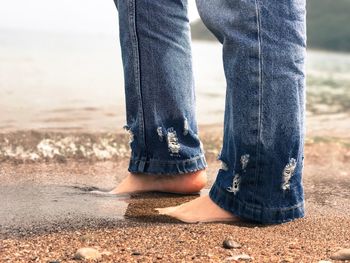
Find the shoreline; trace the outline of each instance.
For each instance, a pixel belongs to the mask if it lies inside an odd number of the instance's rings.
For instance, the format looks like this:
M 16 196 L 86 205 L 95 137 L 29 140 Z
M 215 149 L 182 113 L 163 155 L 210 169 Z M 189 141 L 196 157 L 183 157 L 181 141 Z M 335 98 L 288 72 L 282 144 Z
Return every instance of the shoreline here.
M 82 131 L 78 130 L 72 131 L 68 131 L 59 129 L 53 130 L 23 130 L 4 132 L 0 133 L 0 163 L 6 162 L 15 163 L 28 163 L 53 162 L 64 163 L 70 161 L 87 161 L 92 162 L 99 161 L 118 160 L 122 158 L 127 158 L 130 156 L 129 139 L 128 133 L 121 128 L 113 132 L 101 131 Z M 305 140 L 305 148 L 313 144 L 339 144 L 345 147 L 350 147 L 350 136 L 340 127 L 339 131 L 330 132 L 321 128 L 316 131 L 307 133 Z M 219 151 L 222 144 L 222 126 L 214 124 L 207 125 L 199 125 L 199 135 L 204 145 L 207 156 L 215 159 Z M 324 120 L 324 125 L 330 126 L 328 122 Z
M 0 134 L 0 149 L 5 149 L 2 144 L 5 137 L 15 149 L 22 149 L 22 153 L 29 149 L 37 149 L 43 140 L 52 140 L 56 148 L 46 149 L 46 154 L 65 149 L 62 153 L 32 161 L 26 161 L 15 155 L 5 160 L 0 161 L 0 200 L 6 200 L 0 203 L 0 210 L 5 212 L 0 214 L 0 262 L 76 262 L 73 255 L 80 247 L 96 247 L 100 252 L 107 251 L 102 258 L 102 262 L 226 262 L 235 255 L 248 254 L 253 262 L 316 262 L 329 259 L 332 254 L 343 247 L 349 247 L 350 241 L 350 171 L 350 141 L 348 137 L 315 136 L 307 138 L 305 146 L 305 168 L 303 177 L 307 214 L 305 218 L 280 225 L 265 226 L 249 224 L 200 224 L 188 225 L 157 214 L 153 208 L 177 205 L 197 196 L 168 195 L 156 193 L 120 196 L 95 195 L 90 190 L 100 190 L 111 189 L 122 180 L 127 173 L 128 157 L 128 135 L 124 131 L 120 133 L 76 133 L 33 131 L 12 132 Z M 203 142 L 208 163 L 208 184 L 201 194 L 206 194 L 215 179 L 220 163 L 216 158 L 222 142 L 222 129 L 216 125 L 200 127 L 200 135 Z M 83 156 L 72 152 L 84 144 L 87 150 L 96 148 L 114 154 L 98 160 L 94 155 Z M 226 238 L 231 238 L 243 245 L 238 249 L 226 249 L 221 245 Z M 68 138 L 80 140 L 73 146 Z M 124 148 L 124 152 L 116 151 Z

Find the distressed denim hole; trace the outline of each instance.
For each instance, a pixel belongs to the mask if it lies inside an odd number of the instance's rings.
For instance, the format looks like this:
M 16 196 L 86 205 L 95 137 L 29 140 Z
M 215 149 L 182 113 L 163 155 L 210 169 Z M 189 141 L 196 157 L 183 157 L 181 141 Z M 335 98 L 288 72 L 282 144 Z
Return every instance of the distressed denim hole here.
M 249 154 L 244 154 L 246 155 L 242 155 L 240 159 L 242 170 L 245 170 L 248 164 L 250 156 Z
M 289 162 L 284 169 L 282 174 L 283 178 L 282 189 L 285 191 L 290 189 L 290 180 L 292 177 L 294 173 L 296 166 L 296 159 L 292 158 L 290 158 Z
M 221 160 L 221 169 L 225 171 L 228 171 L 229 169 L 229 168 L 227 164 L 226 162 L 225 164 L 225 162 Z
M 189 124 L 187 119 L 185 116 L 184 123 L 184 128 L 183 135 L 186 136 L 188 134 L 189 130 Z
M 167 129 L 167 142 L 169 151 L 171 154 L 172 155 L 178 156 L 179 154 L 180 149 L 180 145 L 178 141 L 177 135 L 175 130 L 172 127 Z
M 162 127 L 158 127 L 157 129 L 157 133 L 159 137 L 159 140 L 162 141 L 163 141 L 164 134 L 163 133 Z
M 232 186 L 228 187 L 227 190 L 229 192 L 231 192 L 235 194 L 239 191 L 240 187 L 240 185 L 241 179 L 239 174 L 236 174 L 233 179 Z
M 134 135 L 132 131 L 128 125 L 124 125 L 126 126 L 123 126 L 123 129 L 127 131 L 129 135 L 129 144 L 131 144 L 134 140 Z
M 203 154 L 204 152 L 204 147 L 202 142 L 200 139 L 200 149 Z

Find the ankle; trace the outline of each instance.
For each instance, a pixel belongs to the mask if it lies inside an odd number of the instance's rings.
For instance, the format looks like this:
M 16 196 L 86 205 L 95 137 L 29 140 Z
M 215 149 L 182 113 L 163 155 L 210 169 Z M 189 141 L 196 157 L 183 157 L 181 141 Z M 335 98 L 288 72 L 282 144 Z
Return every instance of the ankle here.
M 194 172 L 185 173 L 181 174 L 163 175 L 154 175 L 140 174 L 130 173 L 137 185 L 139 184 L 145 186 L 145 185 L 149 186 L 153 189 L 159 191 L 169 192 L 188 193 L 194 193 L 198 192 L 206 186 L 207 182 L 207 177 L 206 170 L 202 169 Z

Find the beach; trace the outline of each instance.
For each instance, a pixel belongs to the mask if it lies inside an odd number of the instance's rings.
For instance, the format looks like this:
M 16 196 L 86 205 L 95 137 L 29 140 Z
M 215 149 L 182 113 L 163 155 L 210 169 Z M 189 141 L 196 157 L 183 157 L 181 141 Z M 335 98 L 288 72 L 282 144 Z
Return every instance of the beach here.
M 164 216 L 158 215 L 154 208 L 176 205 L 197 197 L 155 193 L 117 196 L 96 194 L 96 190 L 107 191 L 117 185 L 127 173 L 128 157 L 128 150 L 122 154 L 98 159 L 72 155 L 65 158 L 47 156 L 43 159 L 21 161 L 13 159 L 3 160 L 0 169 L 0 189 L 2 199 L 1 210 L 6 212 L 0 216 L 1 233 L 0 248 L 1 262 L 73 262 L 76 250 L 82 247 L 93 247 L 104 253 L 101 262 L 226 262 L 230 257 L 243 254 L 249 255 L 254 262 L 314 262 L 327 259 L 340 248 L 349 246 L 350 238 L 350 209 L 349 198 L 350 144 L 348 139 L 325 138 L 316 137 L 307 139 L 305 149 L 305 161 L 304 180 L 306 203 L 306 217 L 292 222 L 279 225 L 264 226 L 251 223 L 185 224 Z M 221 142 L 221 129 L 214 125 L 201 127 L 201 134 L 207 157 L 209 182 L 206 188 L 201 194 L 207 193 L 216 176 L 220 163 L 216 158 Z M 224 249 L 222 243 L 226 238 L 231 238 L 243 246 L 238 249 Z M 113 135 L 119 143 L 118 149 L 128 149 L 127 135 Z M 30 138 L 30 136 L 53 138 L 53 134 L 27 133 L 24 137 Z M 106 138 L 112 134 L 83 134 L 92 138 Z
M 307 71 L 308 76 L 305 153 L 305 164 L 303 179 L 305 188 L 306 214 L 305 218 L 279 225 L 265 226 L 247 222 L 210 224 L 185 224 L 158 214 L 154 208 L 178 205 L 199 195 L 186 196 L 157 193 L 118 196 L 99 193 L 112 189 L 126 176 L 130 152 L 127 133 L 122 128 L 125 124 L 125 109 L 122 70 L 117 42 L 114 36 L 69 36 L 3 31 L 0 37 L 0 201 L 0 262 L 77 262 L 76 253 L 78 249 L 88 247 L 96 249 L 100 254 L 99 262 L 318 262 L 324 259 L 333 262 L 332 255 L 342 248 L 350 248 L 350 111 L 350 54 L 309 51 Z M 208 163 L 208 185 L 199 194 L 207 194 L 221 164 L 217 159 L 222 143 L 225 85 L 221 61 L 221 48 L 218 44 L 196 41 L 193 45 L 199 131 Z M 224 248 L 223 241 L 230 239 L 240 244 L 235 248 Z

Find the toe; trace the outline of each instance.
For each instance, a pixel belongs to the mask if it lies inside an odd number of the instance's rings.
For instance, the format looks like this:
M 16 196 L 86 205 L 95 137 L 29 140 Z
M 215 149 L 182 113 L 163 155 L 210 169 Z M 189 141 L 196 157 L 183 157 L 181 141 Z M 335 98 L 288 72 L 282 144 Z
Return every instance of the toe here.
M 157 210 L 159 214 L 164 215 L 169 215 L 176 210 L 176 206 L 172 207 L 158 208 L 155 208 L 156 212 Z

